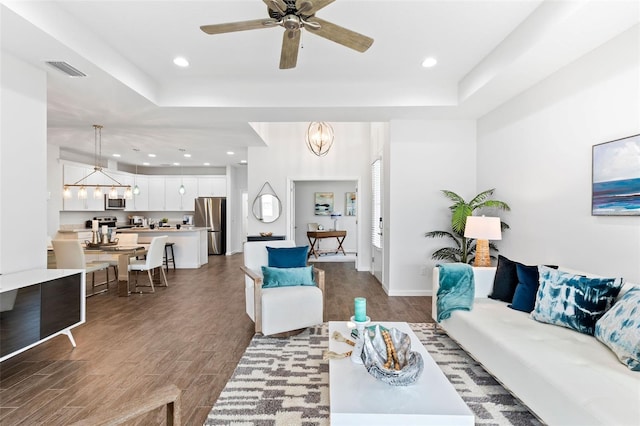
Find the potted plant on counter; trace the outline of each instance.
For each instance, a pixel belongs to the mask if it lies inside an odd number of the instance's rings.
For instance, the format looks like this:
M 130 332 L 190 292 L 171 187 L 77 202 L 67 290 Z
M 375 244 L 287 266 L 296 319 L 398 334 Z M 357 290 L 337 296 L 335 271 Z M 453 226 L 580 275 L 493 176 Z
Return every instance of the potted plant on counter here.
M 495 189 L 490 189 L 477 194 L 474 198 L 468 202 L 464 200 L 460 195 L 448 190 L 442 190 L 442 193 L 454 203 L 449 207 L 451 211 L 451 231 L 432 231 L 425 233 L 425 237 L 432 238 L 447 238 L 454 243 L 454 247 L 444 247 L 437 250 L 431 255 L 431 259 L 453 262 L 471 263 L 474 259 L 475 255 L 475 240 L 464 238 L 465 225 L 467 217 L 472 215 L 474 211 L 488 208 L 509 211 L 511 207 L 506 203 L 492 198 Z M 502 231 L 511 228 L 505 222 L 501 221 L 501 227 Z M 489 242 L 489 248 L 497 252 L 498 250 L 494 243 Z

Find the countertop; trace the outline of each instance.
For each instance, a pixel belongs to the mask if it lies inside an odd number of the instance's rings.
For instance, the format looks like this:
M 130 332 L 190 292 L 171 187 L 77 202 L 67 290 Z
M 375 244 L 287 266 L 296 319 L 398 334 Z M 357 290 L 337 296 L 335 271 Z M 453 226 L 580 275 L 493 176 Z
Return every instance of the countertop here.
M 116 233 L 165 233 L 170 232 L 174 233 L 178 232 L 197 232 L 205 230 L 206 232 L 207 228 L 203 227 L 187 226 L 183 225 L 179 230 L 175 226 L 169 227 L 155 227 L 155 229 L 145 228 L 141 227 L 133 228 L 117 229 Z

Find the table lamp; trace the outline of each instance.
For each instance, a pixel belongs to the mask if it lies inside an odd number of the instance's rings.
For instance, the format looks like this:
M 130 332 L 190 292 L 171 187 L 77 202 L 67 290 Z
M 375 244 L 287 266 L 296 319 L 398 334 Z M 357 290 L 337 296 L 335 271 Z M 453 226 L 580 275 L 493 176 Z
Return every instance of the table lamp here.
M 476 239 L 476 249 L 475 258 L 473 266 L 480 267 L 491 267 L 491 262 L 489 248 L 489 240 L 501 240 L 501 229 L 500 218 L 496 217 L 474 216 L 468 216 L 465 225 L 464 237 Z

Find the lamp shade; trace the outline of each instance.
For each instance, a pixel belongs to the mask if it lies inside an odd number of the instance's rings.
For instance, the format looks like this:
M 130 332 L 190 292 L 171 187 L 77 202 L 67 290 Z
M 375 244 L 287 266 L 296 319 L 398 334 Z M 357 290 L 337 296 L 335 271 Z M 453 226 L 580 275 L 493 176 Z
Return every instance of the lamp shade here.
M 486 240 L 501 240 L 501 232 L 500 217 L 472 216 L 468 216 L 466 222 L 464 234 L 465 238 L 470 238 Z

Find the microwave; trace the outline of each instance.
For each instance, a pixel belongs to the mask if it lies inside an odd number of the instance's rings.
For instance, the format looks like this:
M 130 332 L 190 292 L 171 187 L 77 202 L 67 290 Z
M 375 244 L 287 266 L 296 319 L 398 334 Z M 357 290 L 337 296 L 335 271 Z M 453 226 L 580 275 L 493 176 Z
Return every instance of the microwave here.
M 105 210 L 121 210 L 125 209 L 126 205 L 126 201 L 125 198 L 121 197 L 115 198 L 109 198 L 108 194 L 105 194 Z

